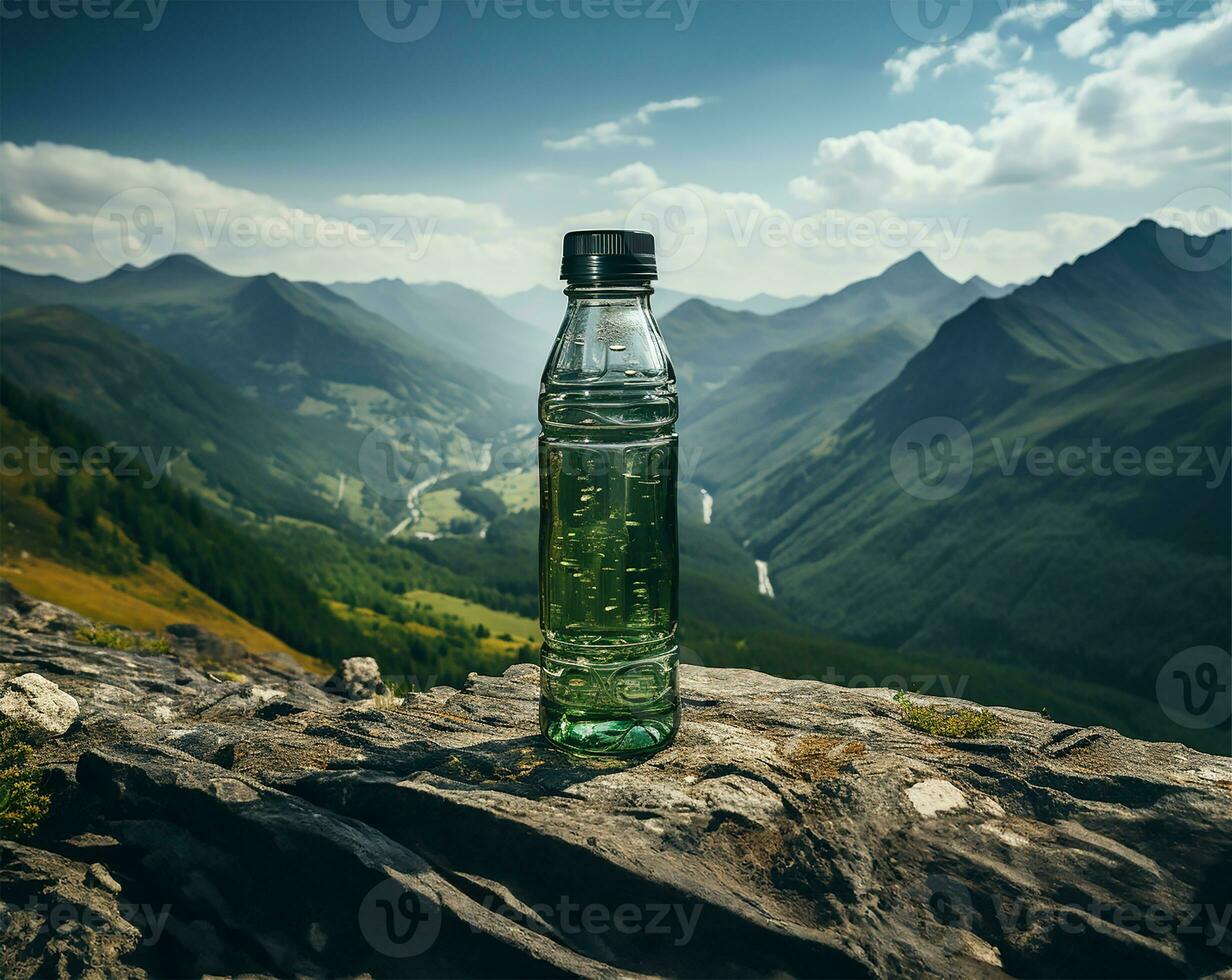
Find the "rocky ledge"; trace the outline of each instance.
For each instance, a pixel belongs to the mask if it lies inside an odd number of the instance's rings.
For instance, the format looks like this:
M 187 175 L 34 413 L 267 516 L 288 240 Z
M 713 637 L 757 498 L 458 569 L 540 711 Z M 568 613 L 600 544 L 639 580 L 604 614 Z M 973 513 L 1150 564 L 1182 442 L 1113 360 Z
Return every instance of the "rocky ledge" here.
M 28 761 L 51 805 L 33 838 L 0 844 L 1 972 L 5 977 L 259 975 L 290 976 L 827 976 L 956 975 L 1175 976 L 1219 973 L 1232 965 L 1232 762 L 1175 745 L 1137 742 L 1107 730 L 1070 728 L 1030 713 L 998 708 L 995 735 L 969 740 L 936 738 L 909 727 L 891 691 L 846 689 L 739 670 L 684 668 L 685 726 L 675 745 L 641 764 L 579 763 L 536 737 L 536 669 L 517 665 L 500 677 L 472 677 L 465 687 L 357 701 L 325 690 L 293 663 L 226 648 L 189 629 L 172 630 L 172 652 L 91 646 L 79 617 L 4 589 L 0 594 L 0 683 L 26 721 L 44 709 L 49 717 Z

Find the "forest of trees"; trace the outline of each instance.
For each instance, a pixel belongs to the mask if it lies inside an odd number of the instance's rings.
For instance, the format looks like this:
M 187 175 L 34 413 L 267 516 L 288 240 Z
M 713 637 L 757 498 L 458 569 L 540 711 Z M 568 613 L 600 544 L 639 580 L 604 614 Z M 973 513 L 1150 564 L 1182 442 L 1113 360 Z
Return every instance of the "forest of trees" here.
M 236 525 L 166 478 L 154 482 L 138 461 L 118 475 L 112 468 L 95 474 L 84 471 L 38 476 L 24 486 L 59 516 L 57 557 L 113 575 L 133 571 L 139 563 L 162 561 L 185 580 L 236 613 L 300 651 L 335 665 L 350 656 L 377 656 L 387 674 L 436 678 L 440 682 L 457 682 L 479 663 L 476 636 L 460 624 L 443 624 L 440 637 L 400 628 L 398 611 L 386 602 L 377 611 L 388 615 L 371 620 L 342 618 L 329 607 L 315 589 L 254 531 Z M 104 445 L 96 434 L 52 399 L 31 396 L 8 381 L 0 387 L 0 403 L 10 418 L 23 424 L 51 446 L 71 448 L 79 458 L 87 447 Z

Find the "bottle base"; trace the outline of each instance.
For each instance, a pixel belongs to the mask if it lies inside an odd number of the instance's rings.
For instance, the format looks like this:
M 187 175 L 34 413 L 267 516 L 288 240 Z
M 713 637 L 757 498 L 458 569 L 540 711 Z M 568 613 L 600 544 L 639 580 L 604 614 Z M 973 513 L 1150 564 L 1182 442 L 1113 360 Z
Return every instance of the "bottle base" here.
M 551 704 L 540 704 L 540 733 L 556 746 L 571 754 L 592 757 L 625 758 L 645 756 L 661 750 L 671 743 L 679 728 L 680 713 L 678 705 L 664 711 L 635 716 L 613 717 L 604 713 L 565 708 Z

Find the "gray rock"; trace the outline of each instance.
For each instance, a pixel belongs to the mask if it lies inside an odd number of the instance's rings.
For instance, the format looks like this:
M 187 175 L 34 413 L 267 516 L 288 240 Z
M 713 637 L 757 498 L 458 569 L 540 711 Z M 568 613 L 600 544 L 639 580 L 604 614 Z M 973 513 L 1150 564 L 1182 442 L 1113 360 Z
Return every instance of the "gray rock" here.
M 326 696 L 309 683 L 251 665 L 251 684 L 219 684 L 194 662 L 82 647 L 62 635 L 0 629 L 0 662 L 53 675 L 81 702 L 83 724 L 38 750 L 58 779 L 40 853 L 64 849 L 86 862 L 48 866 L 47 879 L 90 890 L 90 900 L 150 907 L 131 921 L 141 937 L 106 942 L 82 928 L 55 941 L 74 942 L 71 974 L 123 975 L 156 962 L 159 975 L 496 976 L 1201 976 L 1231 968 L 1232 762 L 1175 745 L 1137 742 L 1105 729 L 1075 729 L 1026 712 L 995 708 L 1002 727 L 994 739 L 944 740 L 907 728 L 890 692 L 777 679 L 751 671 L 683 667 L 685 725 L 673 746 L 641 763 L 571 760 L 537 737 L 537 671 L 532 665 L 407 697 L 398 711 Z M 25 976 L 7 965 L 35 963 L 55 973 L 29 929 L 5 935 L 0 973 Z M 132 724 L 154 690 L 173 701 L 172 720 Z M 0 861 L 0 897 L 26 861 L 6 854 Z
M 389 692 L 381 677 L 379 666 L 374 658 L 368 657 L 355 657 L 344 660 L 334 675 L 326 682 L 325 690 L 351 700 L 366 700 L 385 695 Z
M 65 693 L 53 682 L 36 673 L 26 673 L 6 680 L 0 686 L 0 716 L 19 726 L 30 741 L 39 741 L 63 735 L 78 717 L 79 709 L 77 700 Z
M 140 947 L 143 932 L 132 922 L 133 912 L 118 899 L 115 884 L 104 871 L 102 880 L 90 867 L 38 848 L 0 841 L 0 975 L 10 978 L 58 977 L 105 977 L 120 980 L 141 980 L 147 976 L 146 970 L 126 962 Z

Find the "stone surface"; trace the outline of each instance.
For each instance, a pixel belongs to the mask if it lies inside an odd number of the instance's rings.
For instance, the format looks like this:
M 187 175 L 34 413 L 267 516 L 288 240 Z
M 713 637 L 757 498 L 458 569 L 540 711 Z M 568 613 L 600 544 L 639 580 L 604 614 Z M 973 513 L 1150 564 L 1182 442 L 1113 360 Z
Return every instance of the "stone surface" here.
M 0 684 L 0 717 L 20 726 L 28 741 L 40 741 L 62 735 L 69 729 L 79 714 L 78 703 L 73 697 L 65 693 L 53 682 L 37 673 L 30 672 L 11 677 Z
M 81 704 L 78 725 L 35 751 L 54 805 L 37 839 L 6 850 L 0 861 L 0 908 L 6 915 L 0 976 L 94 975 L 561 976 L 1205 976 L 1232 968 L 1232 762 L 1173 744 L 1139 743 L 1107 730 L 1070 728 L 1030 713 L 998 708 L 999 735 L 978 742 L 937 739 L 905 726 L 890 691 L 848 689 L 743 671 L 684 667 L 685 724 L 675 745 L 640 764 L 571 761 L 537 737 L 535 667 L 517 665 L 501 677 L 472 677 L 462 691 L 435 687 L 388 709 L 327 694 L 285 663 L 266 672 L 254 658 L 242 684 L 217 680 L 186 651 L 152 656 L 87 647 L 27 616 L 28 628 L 0 628 L 0 665 L 53 678 Z M 100 915 L 50 935 L 21 906 L 28 895 L 52 893 Z M 24 622 L 0 607 L 0 623 Z
M 351 700 L 365 700 L 390 693 L 382 680 L 378 663 L 373 657 L 356 657 L 343 660 L 339 668 L 325 685 L 327 691 L 343 696 Z

